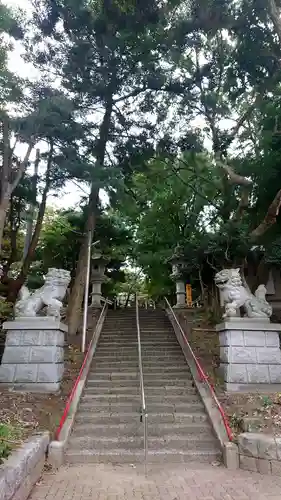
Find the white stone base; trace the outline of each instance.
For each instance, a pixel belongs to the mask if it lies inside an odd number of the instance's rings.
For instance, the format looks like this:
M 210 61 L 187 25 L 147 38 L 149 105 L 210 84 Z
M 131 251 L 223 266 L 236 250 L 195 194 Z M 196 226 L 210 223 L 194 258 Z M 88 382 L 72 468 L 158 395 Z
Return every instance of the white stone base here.
M 231 393 L 235 392 L 236 393 L 267 394 L 280 393 L 281 391 L 281 384 L 238 384 L 225 382 L 224 387 L 226 392 Z
M 0 368 L 0 385 L 8 386 L 14 390 L 34 392 L 58 392 L 64 371 L 64 333 L 67 327 L 53 320 L 46 318 L 34 318 L 26 320 L 18 320 L 4 323 L 3 328 L 7 331 L 5 347 Z
M 229 320 L 216 328 L 219 333 L 220 343 L 220 371 L 223 377 L 227 390 L 234 392 L 235 391 L 244 392 L 248 386 L 248 393 L 258 386 L 281 384 L 281 356 L 279 334 L 281 330 L 281 325 L 277 324 L 271 324 L 263 320 L 256 321 L 240 318 L 232 320 Z

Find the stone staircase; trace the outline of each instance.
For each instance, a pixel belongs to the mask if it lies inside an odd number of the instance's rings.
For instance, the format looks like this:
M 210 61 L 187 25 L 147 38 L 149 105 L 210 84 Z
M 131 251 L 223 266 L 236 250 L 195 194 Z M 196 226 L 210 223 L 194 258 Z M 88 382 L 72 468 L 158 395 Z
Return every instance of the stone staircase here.
M 81 399 L 73 431 L 68 444 L 65 460 L 69 463 L 94 462 L 127 463 L 143 463 L 143 426 L 140 421 L 140 399 L 136 321 L 134 308 L 126 310 L 108 311 L 96 352 L 94 357 L 84 393 Z M 200 461 L 213 461 L 218 459 L 221 454 L 200 398 L 193 384 L 189 369 L 170 323 L 164 312 L 160 310 L 144 310 L 140 309 L 140 320 L 144 380 L 148 419 L 148 463 Z

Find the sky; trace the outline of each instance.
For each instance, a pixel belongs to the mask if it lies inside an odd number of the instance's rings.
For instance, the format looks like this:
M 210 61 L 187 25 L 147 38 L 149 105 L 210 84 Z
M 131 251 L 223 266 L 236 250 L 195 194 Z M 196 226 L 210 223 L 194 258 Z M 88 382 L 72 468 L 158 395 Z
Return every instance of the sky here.
M 78 206 L 81 197 L 88 193 L 88 187 L 84 185 L 79 186 L 78 184 L 72 182 L 68 182 L 63 191 L 59 192 L 59 197 L 48 196 L 48 206 L 51 206 L 59 208 L 66 208 Z M 23 77 L 36 80 L 38 73 L 32 65 L 24 62 L 21 56 L 23 51 L 20 43 L 14 43 L 14 49 L 10 55 L 9 60 L 9 69 L 13 72 Z M 11 8 L 15 8 L 19 7 L 27 12 L 31 12 L 32 9 L 30 0 L 4 0 L 4 3 Z M 26 146 L 22 148 L 24 153 Z M 31 159 L 31 161 L 34 157 L 35 151 Z

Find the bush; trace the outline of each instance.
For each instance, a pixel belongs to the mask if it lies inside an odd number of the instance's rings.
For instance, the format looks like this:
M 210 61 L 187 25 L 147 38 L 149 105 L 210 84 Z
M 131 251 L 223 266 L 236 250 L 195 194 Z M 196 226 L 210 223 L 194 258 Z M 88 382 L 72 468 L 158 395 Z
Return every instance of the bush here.
M 3 297 L 0 296 L 0 322 L 1 324 L 8 319 L 12 318 L 13 314 L 13 304 L 9 302 Z
M 15 444 L 15 439 L 16 441 L 19 437 L 20 433 L 18 429 L 9 424 L 1 423 L 0 424 L 0 463 L 3 463 L 4 459 L 7 459 L 11 452 L 13 447 L 13 444 Z

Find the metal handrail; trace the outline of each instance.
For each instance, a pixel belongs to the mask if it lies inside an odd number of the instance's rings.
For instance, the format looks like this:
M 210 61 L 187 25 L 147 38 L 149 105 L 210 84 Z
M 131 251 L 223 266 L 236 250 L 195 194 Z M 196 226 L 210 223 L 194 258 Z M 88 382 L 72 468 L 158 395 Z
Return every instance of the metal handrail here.
M 146 467 L 147 469 L 148 447 L 148 432 L 147 426 L 148 428 L 147 421 L 148 417 L 146 405 L 144 385 L 143 370 L 142 360 L 141 339 L 140 331 L 139 310 L 138 297 L 136 293 L 136 321 L 137 331 L 138 353 L 139 368 L 140 382 L 141 404 L 141 421 L 144 425 L 144 447 L 145 469 L 145 473 L 147 472 Z
M 75 381 L 74 385 L 68 398 L 65 406 L 63 414 L 59 423 L 59 425 L 55 433 L 55 439 L 58 440 L 62 428 L 65 422 L 70 410 L 71 405 L 75 395 L 77 387 L 82 376 L 87 362 L 89 357 L 90 352 L 94 341 L 95 341 L 96 333 L 104 315 L 105 315 L 108 303 L 106 299 L 103 308 L 96 324 L 92 338 L 88 347 L 81 367 L 78 375 Z
M 204 371 L 202 367 L 192 349 L 190 344 L 187 339 L 185 333 L 178 320 L 167 298 L 165 296 L 165 300 L 171 313 L 172 313 L 173 318 L 177 325 L 184 341 L 187 346 L 194 361 L 198 372 L 199 378 L 201 382 L 205 382 L 214 400 L 221 415 L 226 431 L 228 437 L 231 442 L 233 439 L 233 434 L 227 417 L 216 395 L 213 385 L 210 383 L 208 375 Z

